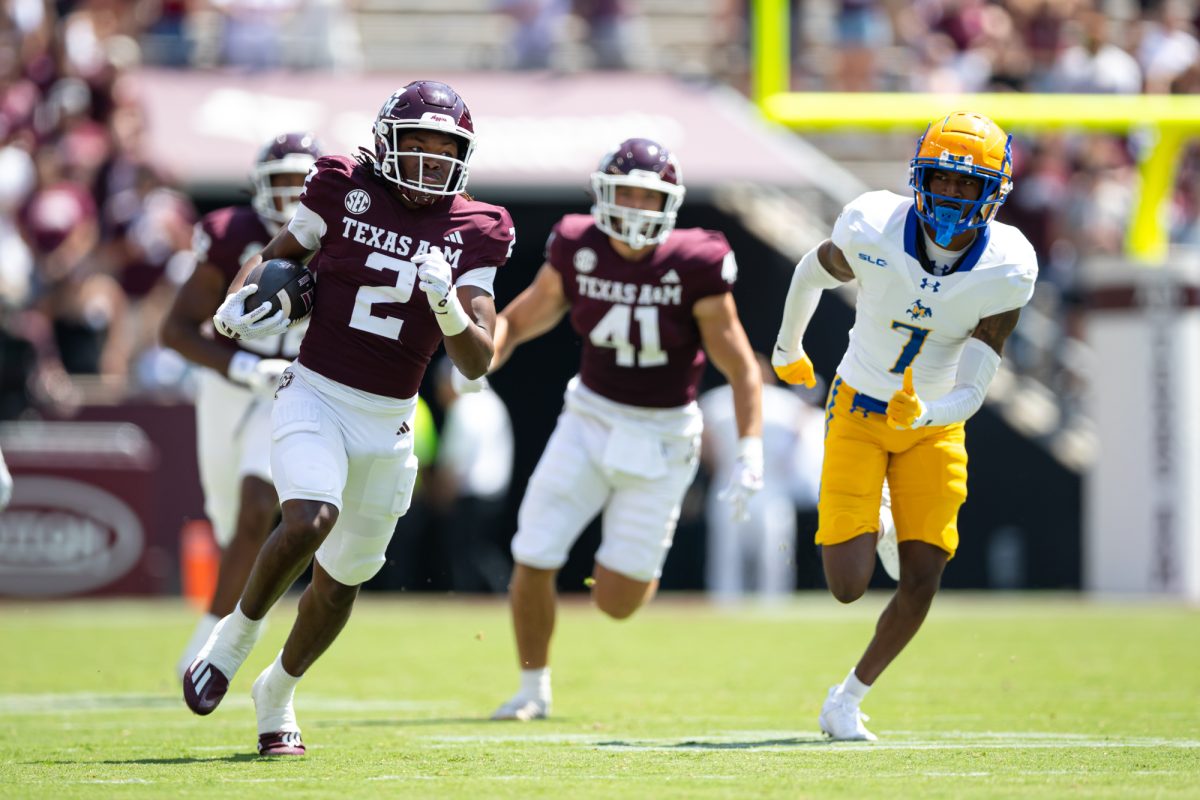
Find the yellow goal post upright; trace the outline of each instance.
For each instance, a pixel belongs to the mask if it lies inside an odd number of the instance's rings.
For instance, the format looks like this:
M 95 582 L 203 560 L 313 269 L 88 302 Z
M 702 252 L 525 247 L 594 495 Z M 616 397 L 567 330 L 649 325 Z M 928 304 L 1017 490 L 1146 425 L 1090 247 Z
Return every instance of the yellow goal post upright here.
M 991 117 L 1010 132 L 1031 133 L 1053 130 L 1141 135 L 1146 144 L 1139 156 L 1135 206 L 1125 237 L 1124 257 L 1091 260 L 1082 272 L 1087 306 L 1084 335 L 1095 354 L 1100 374 L 1088 390 L 1086 407 L 1099 436 L 1100 456 L 1083 477 L 1083 588 L 1103 592 L 1161 593 L 1200 602 L 1200 496 L 1193 490 L 1200 482 L 1200 340 L 1200 258 L 1194 250 L 1170 246 L 1168 216 L 1170 198 L 1186 145 L 1200 135 L 1200 95 L 1057 95 L 1006 93 L 944 95 L 900 93 L 791 93 L 790 21 L 789 0 L 751 0 L 751 94 L 765 118 L 800 132 L 910 130 L 916 137 L 929 121 L 955 110 L 973 110 Z
M 987 115 L 1009 131 L 1032 132 L 1069 129 L 1123 134 L 1136 131 L 1148 134 L 1149 147 L 1139 161 L 1138 199 L 1127 235 L 1127 255 L 1138 263 L 1149 265 L 1164 263 L 1168 247 L 1166 208 L 1186 143 L 1200 135 L 1200 95 L 1084 95 L 999 93 L 947 95 L 900 93 L 799 93 L 790 91 L 789 0 L 753 0 L 751 85 L 753 98 L 767 119 L 799 131 L 825 132 L 840 129 L 879 131 L 912 130 L 915 136 L 932 120 L 955 110 L 971 110 Z

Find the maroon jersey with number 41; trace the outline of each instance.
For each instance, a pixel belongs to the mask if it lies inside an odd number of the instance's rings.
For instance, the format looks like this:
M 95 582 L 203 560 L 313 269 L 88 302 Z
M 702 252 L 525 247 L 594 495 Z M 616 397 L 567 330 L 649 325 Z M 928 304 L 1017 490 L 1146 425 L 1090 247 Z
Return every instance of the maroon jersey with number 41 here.
M 391 397 L 406 398 L 416 394 L 427 366 L 443 336 L 423 292 L 418 288 L 417 267 L 410 259 L 438 246 L 451 266 L 455 284 L 474 269 L 502 267 L 511 253 L 515 232 L 506 209 L 455 195 L 414 211 L 404 206 L 370 167 L 343 155 L 320 158 L 310 173 L 300 201 L 303 207 L 289 227 L 300 241 L 307 243 L 297 226 L 313 219 L 304 209 L 320 217 L 319 254 L 310 265 L 317 279 L 316 298 L 309 329 L 301 348 L 299 362 L 322 375 L 352 388 Z
M 590 215 L 567 215 L 555 226 L 547 243 L 546 261 L 560 274 L 570 309 L 571 326 L 583 339 L 580 379 L 588 388 L 609 399 L 633 406 L 660 408 L 683 406 L 695 399 L 705 360 L 700 333 L 693 311 L 696 301 L 730 291 L 736 278 L 736 264 L 728 242 L 721 233 L 702 229 L 677 229 L 643 261 L 629 262 L 614 251 L 606 234 L 597 229 Z

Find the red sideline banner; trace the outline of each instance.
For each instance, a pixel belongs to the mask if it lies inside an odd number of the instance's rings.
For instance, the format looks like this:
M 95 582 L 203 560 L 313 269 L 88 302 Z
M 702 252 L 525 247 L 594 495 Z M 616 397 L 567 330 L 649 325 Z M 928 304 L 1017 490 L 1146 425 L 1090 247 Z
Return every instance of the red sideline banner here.
M 173 413 L 177 420 L 191 417 L 191 406 L 164 407 L 146 415 L 146 427 L 127 421 L 79 421 L 15 422 L 0 424 L 0 444 L 14 479 L 13 500 L 0 517 L 0 595 L 35 598 L 93 595 L 167 594 L 178 591 L 179 519 L 201 515 L 190 495 L 196 494 L 194 438 L 181 438 L 188 446 L 164 449 L 161 430 L 153 432 L 156 418 Z M 105 408 L 116 417 L 137 417 L 136 408 Z

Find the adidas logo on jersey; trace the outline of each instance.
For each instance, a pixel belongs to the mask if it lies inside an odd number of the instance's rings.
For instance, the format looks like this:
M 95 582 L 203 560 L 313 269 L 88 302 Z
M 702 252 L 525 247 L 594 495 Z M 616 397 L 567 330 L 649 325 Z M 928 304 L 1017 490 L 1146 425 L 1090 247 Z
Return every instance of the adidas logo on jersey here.
M 454 231 L 444 237 L 444 240 L 447 241 L 459 244 L 463 244 L 463 239 L 460 231 Z
M 680 278 L 674 269 L 670 269 L 667 273 L 664 274 L 660 280 L 661 283 L 680 283 Z

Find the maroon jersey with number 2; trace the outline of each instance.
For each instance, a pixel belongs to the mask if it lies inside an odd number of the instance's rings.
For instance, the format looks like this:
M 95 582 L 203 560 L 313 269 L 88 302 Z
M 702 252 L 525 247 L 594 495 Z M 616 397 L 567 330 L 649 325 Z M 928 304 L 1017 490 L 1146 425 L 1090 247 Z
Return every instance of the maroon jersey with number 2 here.
M 309 329 L 302 344 L 299 362 L 324 376 L 355 389 L 396 398 L 415 396 L 426 368 L 443 336 L 423 292 L 418 289 L 417 267 L 410 259 L 438 246 L 450 264 L 456 284 L 473 269 L 502 267 L 511 253 L 515 232 L 507 210 L 458 195 L 416 210 L 407 209 L 373 173 L 373 168 L 344 155 L 319 158 L 307 180 L 300 204 L 323 221 L 319 254 L 310 265 L 317 278 L 316 300 Z M 298 222 L 311 217 L 300 211 L 290 227 L 295 235 Z
M 730 291 L 736 278 L 736 262 L 723 234 L 703 229 L 677 229 L 643 261 L 631 262 L 620 257 L 589 215 L 567 215 L 555 227 L 547 243 L 546 261 L 560 273 L 573 328 L 583 339 L 580 379 L 588 388 L 609 399 L 632 406 L 660 408 L 683 406 L 695 399 L 705 360 L 693 308 L 698 300 Z

